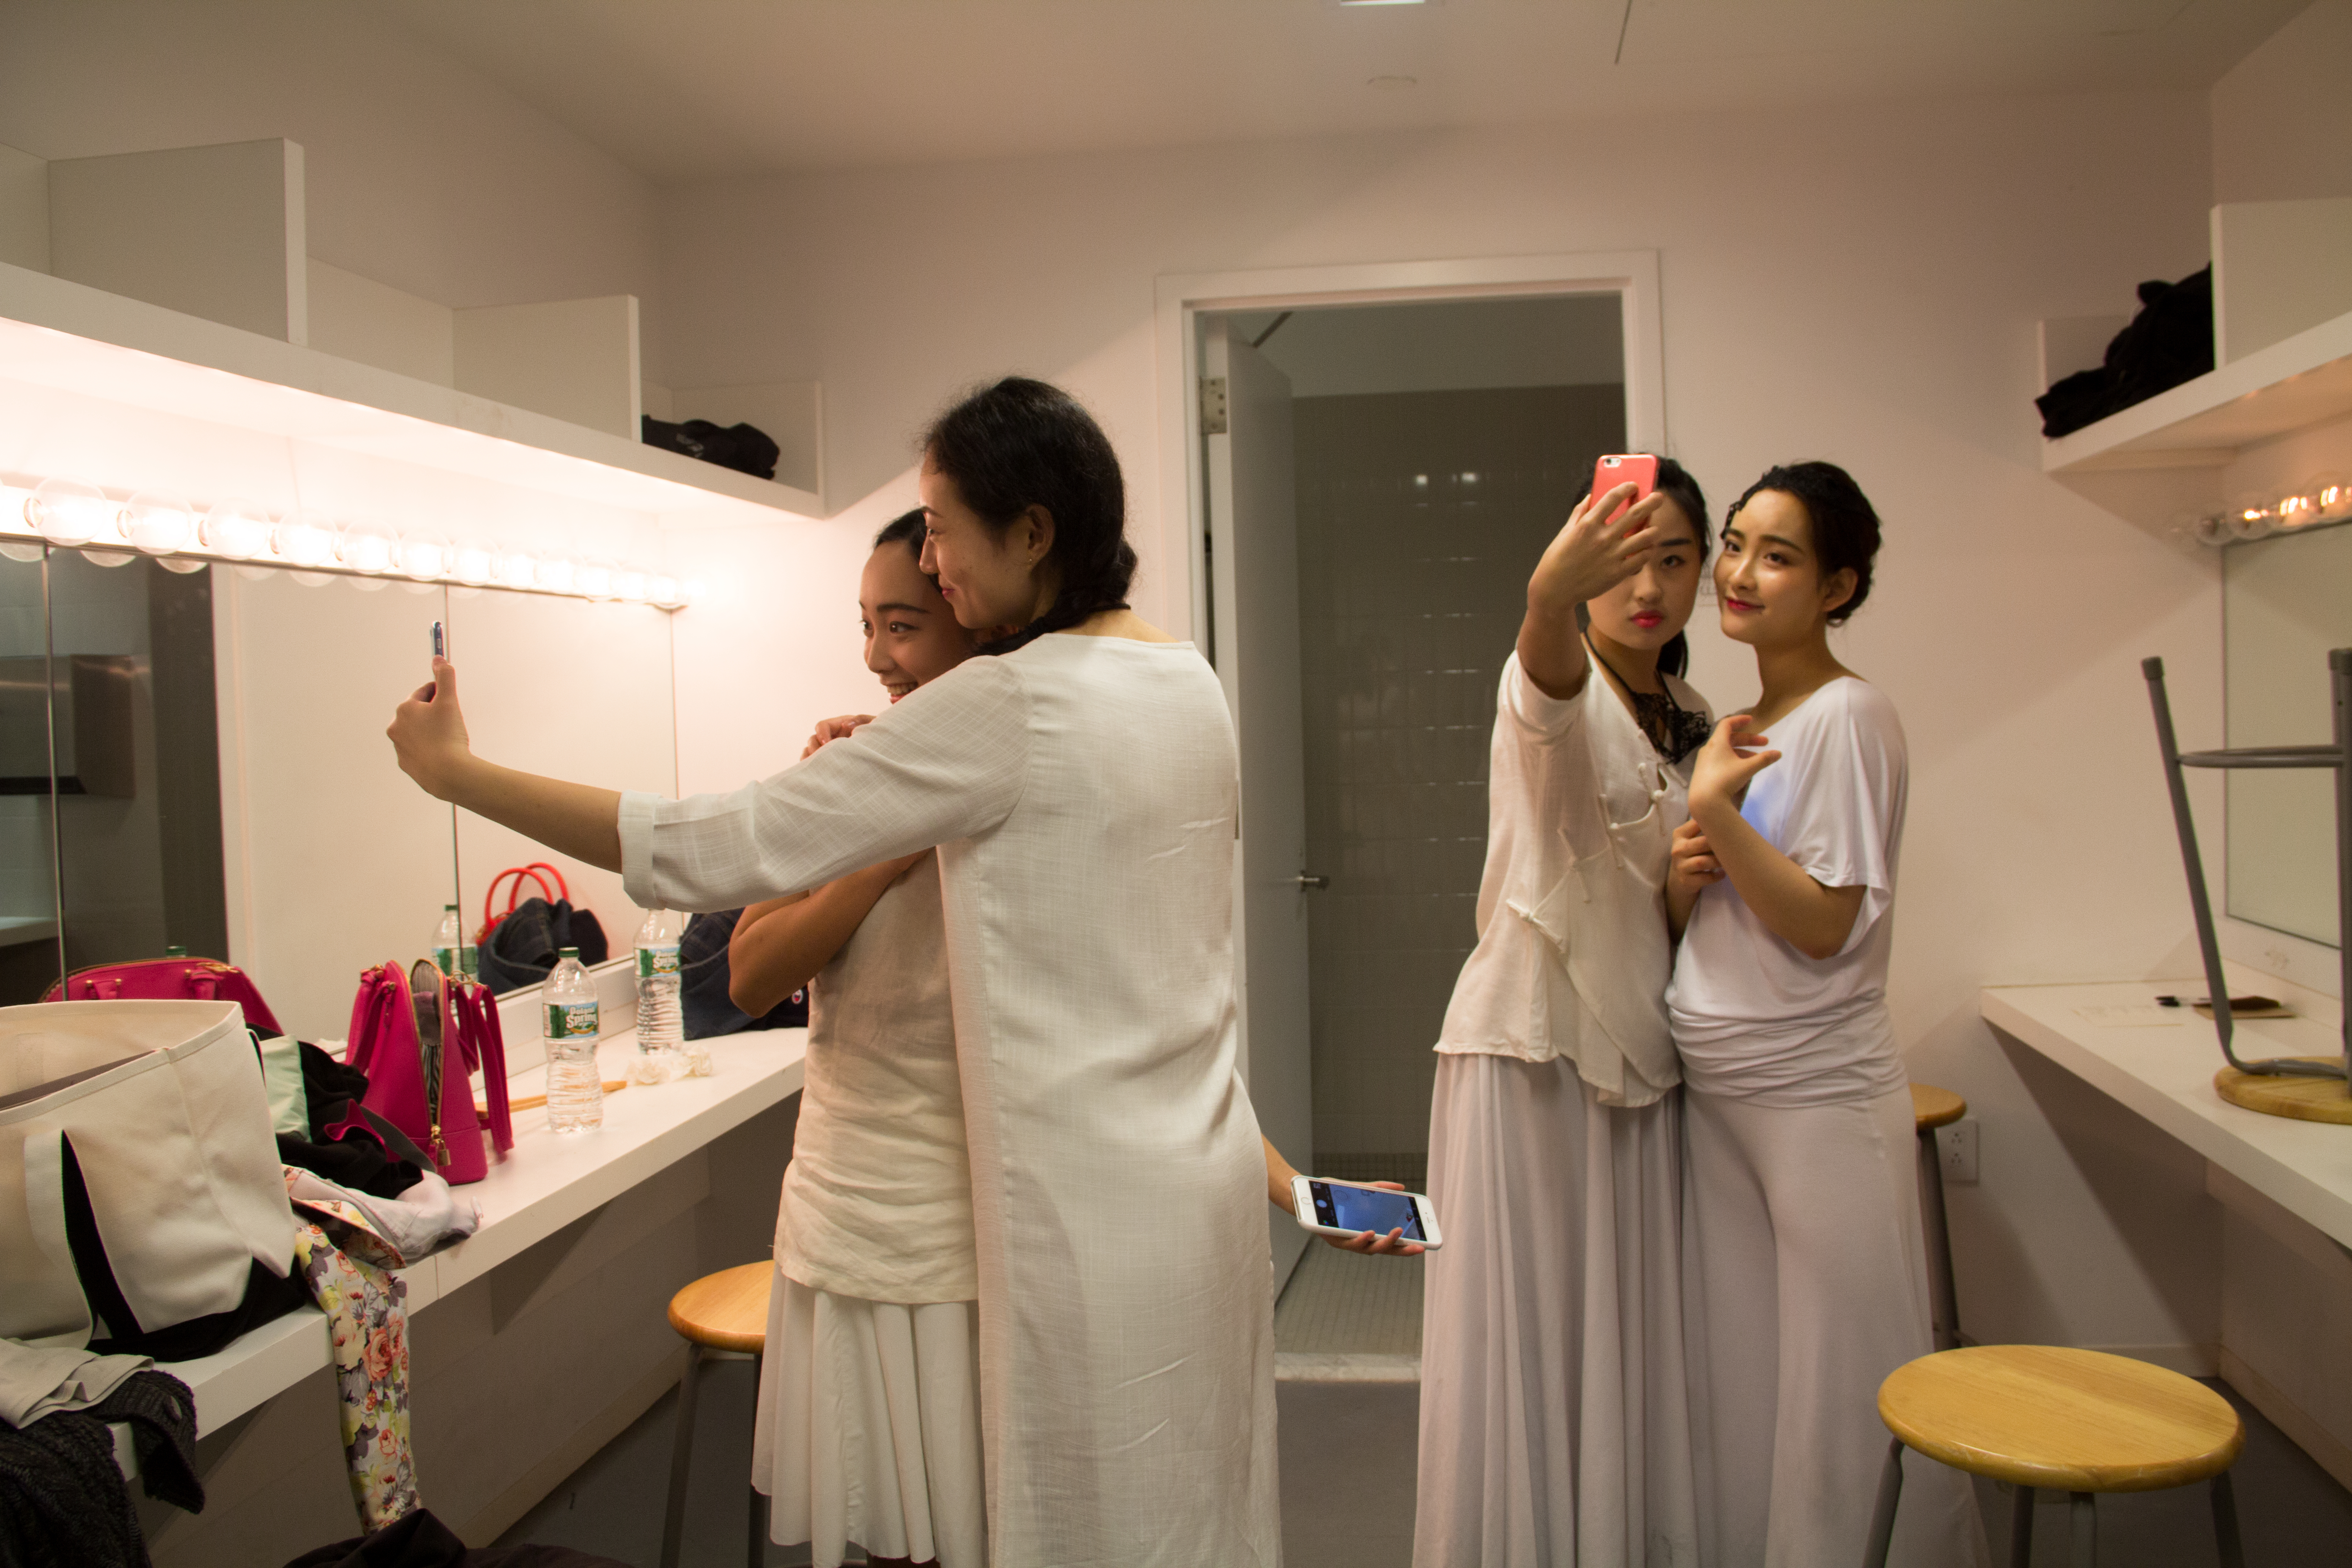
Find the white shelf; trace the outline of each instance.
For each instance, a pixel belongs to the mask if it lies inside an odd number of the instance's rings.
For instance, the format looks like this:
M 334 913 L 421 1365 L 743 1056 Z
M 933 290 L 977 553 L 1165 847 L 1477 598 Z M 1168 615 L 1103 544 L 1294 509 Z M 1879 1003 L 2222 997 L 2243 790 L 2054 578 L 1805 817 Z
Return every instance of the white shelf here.
M 805 1029 L 742 1032 L 709 1042 L 716 1069 L 711 1077 L 628 1089 L 607 1098 L 604 1125 L 593 1133 L 562 1136 L 548 1130 L 543 1108 L 515 1114 L 515 1149 L 481 1183 L 457 1189 L 458 1195 L 479 1205 L 484 1220 L 475 1235 L 401 1271 L 408 1288 L 408 1311 L 419 1312 L 793 1094 L 803 1085 Z M 331 1363 L 324 1315 L 308 1307 L 253 1330 L 214 1356 L 162 1367 L 187 1384 L 196 1398 L 198 1433 L 209 1434 Z M 598 1054 L 606 1080 L 623 1077 L 636 1050 L 633 1032 L 602 1040 Z M 541 1092 L 544 1068 L 535 1068 L 510 1076 L 511 1091 L 519 1096 Z
M 823 515 L 819 496 L 462 392 L 20 268 L 0 265 L 0 377 L 40 385 L 569 498 L 656 514 L 666 525 L 734 525 Z
M 2331 319 L 2072 434 L 2043 443 L 2042 468 L 2052 474 L 2108 470 L 2225 467 L 2247 448 L 2352 413 L 2352 312 Z

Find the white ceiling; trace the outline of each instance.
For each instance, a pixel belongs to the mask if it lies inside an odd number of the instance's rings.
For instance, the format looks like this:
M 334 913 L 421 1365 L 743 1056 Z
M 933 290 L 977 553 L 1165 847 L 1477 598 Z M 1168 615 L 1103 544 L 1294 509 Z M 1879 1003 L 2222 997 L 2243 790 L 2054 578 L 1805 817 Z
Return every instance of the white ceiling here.
M 2308 0 L 1433 0 L 1430 5 L 1344 7 L 1333 0 L 379 0 L 373 10 L 482 72 L 626 163 L 665 184 L 772 172 L 1393 130 L 1420 130 L 1856 99 L 2209 86 Z

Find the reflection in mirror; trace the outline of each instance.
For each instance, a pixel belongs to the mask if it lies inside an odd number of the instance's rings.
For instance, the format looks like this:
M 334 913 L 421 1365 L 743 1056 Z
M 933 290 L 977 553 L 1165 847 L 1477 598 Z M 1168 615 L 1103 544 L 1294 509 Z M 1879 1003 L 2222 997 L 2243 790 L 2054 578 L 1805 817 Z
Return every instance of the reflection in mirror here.
M 676 794 L 677 778 L 670 616 L 651 606 L 494 591 L 459 591 L 449 608 L 450 649 L 472 743 L 478 754 L 501 764 L 615 788 Z M 492 880 L 501 869 L 545 860 L 557 868 L 573 907 L 593 912 L 615 960 L 628 956 L 641 916 L 623 890 L 621 877 L 546 850 L 506 828 L 461 812 L 457 826 L 462 913 L 469 932 L 479 927 Z M 530 1060 L 529 1044 L 509 1041 L 509 1061 Z M 501 890 L 493 912 L 508 906 Z M 420 650 L 411 673 L 425 666 Z
M 54 802 L 49 781 L 47 689 L 42 563 L 37 551 L 31 562 L 0 556 L 0 1006 L 34 1002 L 60 973 L 57 926 Z
M 52 551 L 48 563 L 51 698 L 57 778 L 56 811 L 64 957 L 68 972 L 121 961 L 160 957 L 173 945 L 197 956 L 225 956 L 227 945 L 222 849 L 210 572 L 173 572 L 151 558 Z
M 2223 552 L 2226 743 L 2231 746 L 2327 743 L 2333 739 L 2327 652 L 2352 645 L 2352 528 L 2336 527 L 2232 544 Z M 2339 942 L 2332 774 L 2324 771 L 2231 771 L 2227 773 L 2227 910 L 2232 917 L 2332 946 Z
M 445 905 L 456 898 L 452 810 L 420 792 L 396 767 L 383 732 L 395 702 L 427 679 L 431 624 L 448 616 L 445 593 L 383 580 L 320 576 L 308 584 L 282 571 L 214 568 L 221 700 L 220 784 L 225 799 L 232 959 L 248 971 L 281 1023 L 300 1039 L 342 1040 L 361 971 L 373 964 L 425 957 Z

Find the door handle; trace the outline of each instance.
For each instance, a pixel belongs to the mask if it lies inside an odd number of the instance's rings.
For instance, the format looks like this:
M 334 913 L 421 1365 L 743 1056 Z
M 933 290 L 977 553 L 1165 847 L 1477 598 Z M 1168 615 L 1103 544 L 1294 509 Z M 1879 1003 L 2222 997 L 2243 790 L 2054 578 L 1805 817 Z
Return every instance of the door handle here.
M 1296 880 L 1302 890 L 1328 889 L 1329 881 L 1328 877 L 1309 875 L 1303 873 L 1297 877 Z

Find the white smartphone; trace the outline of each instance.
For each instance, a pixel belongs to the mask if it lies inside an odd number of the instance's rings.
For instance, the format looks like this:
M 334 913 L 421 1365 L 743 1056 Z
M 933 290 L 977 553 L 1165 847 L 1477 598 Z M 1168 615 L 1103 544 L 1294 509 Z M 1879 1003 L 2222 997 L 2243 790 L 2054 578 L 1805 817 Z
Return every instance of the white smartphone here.
M 1302 1227 L 1316 1234 L 1351 1238 L 1367 1230 L 1384 1237 L 1391 1230 L 1402 1230 L 1402 1238 L 1434 1250 L 1442 1246 L 1442 1234 L 1428 1198 L 1423 1194 L 1375 1187 L 1365 1184 L 1342 1182 L 1298 1175 L 1292 1182 L 1296 1218 Z

